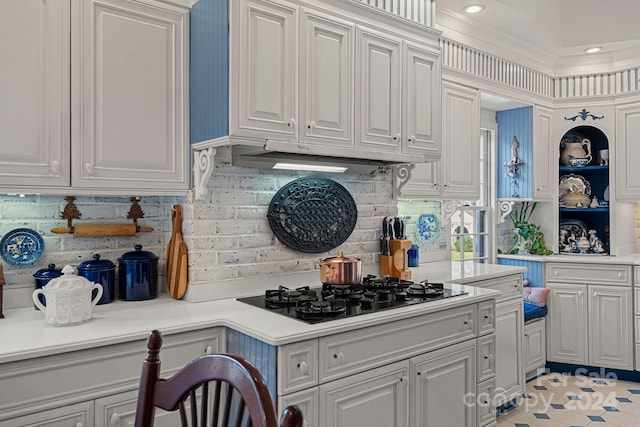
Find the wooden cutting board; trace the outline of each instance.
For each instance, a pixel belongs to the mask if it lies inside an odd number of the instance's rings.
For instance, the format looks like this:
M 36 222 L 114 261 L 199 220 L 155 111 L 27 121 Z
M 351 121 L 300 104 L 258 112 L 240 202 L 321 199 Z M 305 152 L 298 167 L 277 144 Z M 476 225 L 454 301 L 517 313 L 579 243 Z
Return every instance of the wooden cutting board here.
M 172 232 L 169 244 L 167 250 L 167 285 L 169 294 L 174 298 L 178 299 L 182 299 L 186 291 L 187 281 L 187 248 L 184 242 L 181 229 L 182 221 L 182 207 L 179 205 L 174 205 L 172 209 Z

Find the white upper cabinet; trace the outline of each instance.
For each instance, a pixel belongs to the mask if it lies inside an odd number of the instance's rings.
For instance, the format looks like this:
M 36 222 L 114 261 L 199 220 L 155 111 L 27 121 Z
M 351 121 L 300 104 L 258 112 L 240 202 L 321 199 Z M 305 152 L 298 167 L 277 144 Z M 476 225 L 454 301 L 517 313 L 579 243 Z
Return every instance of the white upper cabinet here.
M 637 143 L 640 138 L 640 103 L 632 103 L 634 104 L 621 105 L 616 107 L 616 130 L 615 153 L 615 161 L 616 199 L 623 201 L 640 201 L 640 168 L 637 167 L 637 161 L 640 157 L 640 144 Z
M 556 145 L 553 135 L 553 111 L 544 107 L 534 106 L 533 112 L 533 197 L 537 200 L 552 200 L 555 193 L 557 179 L 555 178 L 557 169 L 555 166 L 557 162 L 557 154 L 555 150 Z M 553 145 L 554 149 L 550 149 Z
M 448 82 L 442 82 L 442 157 L 438 162 L 417 164 L 404 168 L 396 168 L 394 190 L 397 196 L 404 199 L 418 199 L 475 200 L 480 197 L 479 173 L 480 151 L 480 96 L 478 90 Z M 405 178 L 400 175 L 409 169 L 412 171 Z
M 185 52 L 186 18 L 184 14 L 127 0 L 112 0 L 106 1 L 84 0 L 73 4 L 77 9 L 79 21 L 73 34 L 73 51 L 79 53 L 73 59 L 72 113 L 74 118 L 72 129 L 72 186 L 79 188 L 102 188 L 130 190 L 134 188 L 161 190 L 186 190 L 189 182 L 185 122 Z
M 480 130 L 480 95 L 478 90 L 466 87 L 449 82 L 443 82 L 443 97 L 442 101 L 443 109 L 443 127 L 442 136 L 443 140 L 442 167 L 442 197 L 460 200 L 475 200 L 479 198 Z
M 356 139 L 356 148 L 366 149 L 400 151 L 401 141 L 400 128 L 401 112 L 400 103 L 401 81 L 401 40 L 367 28 L 358 27 L 358 61 L 356 65 L 358 80 L 356 96 L 356 113 L 359 124 Z
M 2 61 L 0 72 L 0 123 L 2 142 L 0 146 L 0 186 L 20 187 L 47 186 L 68 186 L 70 182 L 70 103 L 69 99 L 70 71 L 70 0 L 39 1 L 35 0 L 3 0 L 0 18 L 0 54 Z
M 413 43 L 405 42 L 404 47 L 403 58 L 404 68 L 403 72 L 402 135 L 403 151 L 413 153 L 420 153 L 431 159 L 436 159 L 440 158 L 441 88 L 441 76 L 439 54 L 437 50 Z
M 300 83 L 302 98 L 300 103 L 301 139 L 306 142 L 351 147 L 353 138 L 354 92 L 354 38 L 355 28 L 353 24 L 318 12 L 302 10 L 301 36 Z
M 296 140 L 297 114 L 296 102 L 298 94 L 297 51 L 297 7 L 286 3 L 256 0 L 230 1 L 231 26 L 230 49 L 232 56 L 230 67 L 230 79 L 231 95 L 229 100 L 230 112 L 230 134 L 265 139 L 265 131 L 270 133 L 280 140 Z
M 221 138 L 218 144 L 263 146 L 266 140 L 268 149 L 294 153 L 411 163 L 440 158 L 439 132 L 440 62 L 436 32 L 425 27 L 424 32 L 398 23 L 397 18 L 358 4 L 343 4 L 330 8 L 320 3 L 279 0 L 239 0 L 229 2 L 229 121 L 228 136 L 213 131 L 209 139 Z
M 0 122 L 5 142 L 0 149 L 0 188 L 5 191 L 63 194 L 72 191 L 76 194 L 183 194 L 189 185 L 189 172 L 186 121 L 186 94 L 187 10 L 162 3 L 155 5 L 126 0 L 9 0 L 3 3 L 3 16 L 0 20 L 0 52 L 5 60 L 0 75 L 3 96 L 0 102 Z

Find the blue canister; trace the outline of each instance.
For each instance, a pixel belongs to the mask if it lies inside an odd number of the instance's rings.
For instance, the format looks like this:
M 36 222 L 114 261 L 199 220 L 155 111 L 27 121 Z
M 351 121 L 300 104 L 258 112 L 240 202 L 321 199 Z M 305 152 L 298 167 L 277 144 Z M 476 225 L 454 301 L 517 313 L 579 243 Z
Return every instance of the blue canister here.
M 120 299 L 129 301 L 146 300 L 158 297 L 158 257 L 150 251 L 142 251 L 142 245 L 135 245 L 135 251 L 125 253 L 122 257 L 118 258 L 119 266 L 119 295 Z
M 408 259 L 408 266 L 411 267 L 419 267 L 419 246 L 416 244 L 412 244 L 410 249 L 407 251 Z
M 33 275 L 35 283 L 35 289 L 40 289 L 46 285 L 51 279 L 61 277 L 62 273 L 61 269 L 56 269 L 54 263 L 50 263 L 46 269 L 41 269 L 36 272 Z M 38 297 L 39 301 L 45 306 L 47 305 L 43 294 L 39 294 Z
M 94 254 L 93 259 L 82 262 L 77 268 L 77 275 L 84 277 L 90 281 L 96 283 L 101 284 L 103 288 L 103 294 L 97 304 L 106 304 L 112 302 L 115 298 L 115 265 L 112 261 L 101 259 L 99 254 Z

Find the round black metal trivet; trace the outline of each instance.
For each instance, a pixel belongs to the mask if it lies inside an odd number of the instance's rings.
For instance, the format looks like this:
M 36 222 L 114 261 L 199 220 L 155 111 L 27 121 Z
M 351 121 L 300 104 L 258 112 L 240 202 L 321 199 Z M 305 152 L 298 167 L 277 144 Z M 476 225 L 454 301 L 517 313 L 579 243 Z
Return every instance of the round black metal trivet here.
M 342 185 L 330 179 L 319 177 L 309 177 L 298 179 L 282 187 L 272 198 L 267 215 L 270 226 L 274 234 L 282 243 L 291 248 L 302 252 L 313 253 L 326 252 L 339 246 L 350 236 L 354 229 L 357 221 L 357 209 L 354 199 Z

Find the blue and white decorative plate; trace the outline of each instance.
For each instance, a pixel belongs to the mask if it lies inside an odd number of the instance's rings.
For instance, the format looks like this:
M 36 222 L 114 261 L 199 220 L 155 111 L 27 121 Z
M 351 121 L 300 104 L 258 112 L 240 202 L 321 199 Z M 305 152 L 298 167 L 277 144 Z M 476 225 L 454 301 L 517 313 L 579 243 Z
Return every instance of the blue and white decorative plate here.
M 44 249 L 44 242 L 39 233 L 31 229 L 25 228 L 15 229 L 4 235 L 0 243 L 0 255 L 7 263 L 18 266 L 28 265 L 39 259 Z
M 440 222 L 439 218 L 436 214 L 428 213 L 426 214 L 421 214 L 418 219 L 416 226 L 416 236 L 418 241 L 424 245 L 432 245 L 436 243 L 440 235 Z

